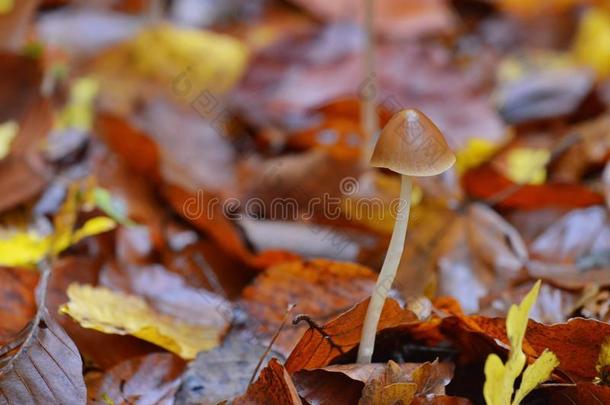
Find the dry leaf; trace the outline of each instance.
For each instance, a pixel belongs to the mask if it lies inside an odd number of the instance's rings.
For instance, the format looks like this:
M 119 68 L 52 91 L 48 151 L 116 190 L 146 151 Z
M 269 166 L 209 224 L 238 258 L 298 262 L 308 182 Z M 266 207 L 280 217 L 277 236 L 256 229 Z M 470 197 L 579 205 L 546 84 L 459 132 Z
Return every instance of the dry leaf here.
M 320 327 L 311 325 L 290 355 L 286 363 L 287 370 L 292 373 L 304 369 L 318 368 L 326 366 L 341 355 L 346 353 L 358 346 L 365 314 L 369 299 L 359 303 L 346 312 Z M 417 316 L 409 310 L 402 309 L 394 299 L 387 299 L 384 305 L 378 325 L 378 332 L 401 325 L 405 325 L 417 322 Z
M 320 259 L 305 262 L 295 261 L 274 266 L 261 273 L 243 292 L 243 301 L 244 307 L 256 329 L 257 334 L 268 336 L 273 335 L 282 322 L 287 307 L 291 304 L 296 304 L 296 310 L 317 319 L 328 319 L 350 307 L 353 302 L 362 300 L 371 293 L 375 284 L 376 276 L 369 268 L 346 262 L 336 262 Z M 305 325 L 286 326 L 275 344 L 276 351 L 289 353 L 302 335 Z
M 118 364 L 101 375 L 88 379 L 88 400 L 97 403 L 112 401 L 116 404 L 128 403 L 170 405 L 174 404 L 174 396 L 178 388 L 181 374 L 185 366 L 184 361 L 170 353 L 155 353 L 130 359 Z
M 86 402 L 86 388 L 82 374 L 82 363 L 80 355 L 75 345 L 60 327 L 52 319 L 44 308 L 40 310 L 44 312 L 38 324 L 33 326 L 35 339 L 27 342 L 28 346 L 19 351 L 6 363 L 7 354 L 3 353 L 0 359 L 3 368 L 0 372 L 0 398 L 3 404 L 16 405 L 27 403 L 44 403 L 81 404 Z
M 251 385 L 243 396 L 237 398 L 232 402 L 236 405 L 260 405 L 275 404 L 298 405 L 302 404 L 290 376 L 284 367 L 274 358 L 270 360 L 267 367 L 262 370 L 259 379 Z
M 211 349 L 218 345 L 223 329 L 215 325 L 205 326 L 194 323 L 189 323 L 155 312 L 142 298 L 113 291 L 100 287 L 93 287 L 86 285 L 72 284 L 68 289 L 68 296 L 70 301 L 61 307 L 60 311 L 69 315 L 86 328 L 91 328 L 102 332 L 123 335 L 129 334 L 158 345 L 171 351 L 186 359 L 193 359 L 199 351 Z

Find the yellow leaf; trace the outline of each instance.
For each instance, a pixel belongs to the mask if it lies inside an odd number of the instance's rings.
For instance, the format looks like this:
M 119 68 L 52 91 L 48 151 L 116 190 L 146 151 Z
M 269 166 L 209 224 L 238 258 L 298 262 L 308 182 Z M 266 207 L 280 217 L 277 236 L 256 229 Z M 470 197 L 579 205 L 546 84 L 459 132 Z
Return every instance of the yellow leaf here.
M 352 221 L 359 223 L 377 232 L 384 234 L 391 234 L 396 220 L 396 211 L 397 207 L 396 203 L 400 193 L 400 176 L 390 176 L 378 173 L 374 179 L 375 185 L 375 192 L 370 195 L 354 196 L 346 196 L 342 202 L 342 210 L 346 219 Z M 417 206 L 423 200 L 423 190 L 418 186 L 414 184 L 412 188 L 411 199 L 411 207 Z
M 109 290 L 102 287 L 94 287 L 87 285 L 71 284 L 67 290 L 69 301 L 60 308 L 61 312 L 69 315 L 83 327 L 97 330 L 104 333 L 124 335 L 132 335 L 160 346 L 186 359 L 193 359 L 198 352 L 211 349 L 218 346 L 222 331 L 218 327 L 190 324 L 159 313 L 152 309 L 144 300 L 139 297 Z
M 11 145 L 19 130 L 19 126 L 16 122 L 12 121 L 8 121 L 0 125 L 0 160 L 5 158 L 10 152 Z
M 0 265 L 13 267 L 20 266 L 30 266 L 40 261 L 46 256 L 50 249 L 50 241 L 48 237 L 39 236 L 36 232 L 28 231 L 30 232 L 18 232 L 7 238 L 0 239 Z
M 82 227 L 78 229 L 73 233 L 72 240 L 72 244 L 76 243 L 87 237 L 92 236 L 106 232 L 115 228 L 117 224 L 114 220 L 108 217 L 100 216 L 88 220 L 84 223 Z
M 559 361 L 554 353 L 546 350 L 537 359 L 534 363 L 527 367 L 523 374 L 521 384 L 515 395 L 513 402 L 514 405 L 518 404 L 534 389 L 540 384 L 549 379 L 553 370 L 559 365 Z
M 546 166 L 549 162 L 551 157 L 550 151 L 546 149 L 534 148 L 527 148 L 517 148 L 513 149 L 508 152 L 506 174 L 509 179 L 518 184 L 543 184 L 546 180 Z
M 231 88 L 240 77 L 245 68 L 247 59 L 247 49 L 241 42 L 229 36 L 201 30 L 176 28 L 168 25 L 158 25 L 140 32 L 133 40 L 126 44 L 126 51 L 135 65 L 136 71 L 140 74 L 160 81 L 166 84 L 175 84 L 178 89 L 188 88 L 194 92 L 191 96 L 198 94 L 206 90 L 212 92 L 223 92 Z
M 470 138 L 464 148 L 457 152 L 456 157 L 456 167 L 458 174 L 462 174 L 471 168 L 477 167 L 489 159 L 497 150 L 499 146 L 485 139 L 479 138 Z
M 484 386 L 484 398 L 488 405 L 510 405 L 514 387 L 514 383 L 521 373 L 526 363 L 526 357 L 522 349 L 522 344 L 528 322 L 529 313 L 538 296 L 541 283 L 539 280 L 519 305 L 512 305 L 508 313 L 506 321 L 507 334 L 509 339 L 511 348 L 507 362 L 503 364 L 500 358 L 494 354 L 490 354 L 486 361 L 484 369 L 486 378 Z M 546 351 L 524 373 L 521 385 L 512 404 L 518 405 L 524 396 L 549 377 L 551 372 L 559 363 L 555 355 L 551 352 Z
M 504 11 L 523 17 L 532 17 L 565 11 L 577 5 L 587 3 L 589 0 L 539 0 L 535 1 L 529 0 L 498 0 L 497 2 L 499 7 Z
M 0 0 L 0 15 L 9 14 L 12 10 L 14 6 L 14 0 Z
M 610 75 L 610 10 L 598 8 L 591 8 L 585 12 L 580 22 L 579 26 L 573 47 L 573 52 L 576 59 L 582 63 L 589 66 L 601 77 L 606 77 Z
M 99 83 L 95 80 L 91 78 L 80 78 L 71 86 L 69 99 L 68 103 L 61 112 L 56 123 L 56 127 L 61 130 L 69 128 L 73 128 L 85 131 L 90 130 L 92 125 L 94 113 L 93 109 L 94 105 L 94 101 L 99 89 Z
M 595 379 L 595 383 L 600 384 L 608 384 L 609 381 L 606 381 L 607 377 L 605 375 L 606 371 L 610 365 L 610 337 L 606 337 L 603 342 L 600 349 L 600 353 L 597 361 L 596 368 L 598 375 Z
M 102 216 L 93 218 L 86 221 L 81 228 L 75 230 L 74 227 L 81 201 L 79 185 L 75 183 L 70 186 L 65 200 L 53 219 L 54 226 L 53 233 L 47 235 L 43 235 L 31 230 L 21 230 L 4 232 L 0 237 L 0 265 L 11 266 L 33 266 L 49 255 L 56 255 L 87 237 L 108 231 L 116 227 L 116 223 L 113 219 Z

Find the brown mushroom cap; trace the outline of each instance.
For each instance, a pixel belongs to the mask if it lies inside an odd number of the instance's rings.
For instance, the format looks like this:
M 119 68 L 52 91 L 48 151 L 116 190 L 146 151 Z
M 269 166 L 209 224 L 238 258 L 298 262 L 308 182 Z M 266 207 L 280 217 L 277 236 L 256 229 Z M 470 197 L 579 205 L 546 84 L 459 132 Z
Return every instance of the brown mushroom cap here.
M 370 162 L 372 166 L 386 168 L 403 175 L 412 176 L 431 176 L 439 174 L 449 169 L 455 163 L 455 156 L 447 144 L 441 132 L 431 120 L 423 113 L 415 109 L 406 109 L 395 114 L 383 129 L 377 142 Z

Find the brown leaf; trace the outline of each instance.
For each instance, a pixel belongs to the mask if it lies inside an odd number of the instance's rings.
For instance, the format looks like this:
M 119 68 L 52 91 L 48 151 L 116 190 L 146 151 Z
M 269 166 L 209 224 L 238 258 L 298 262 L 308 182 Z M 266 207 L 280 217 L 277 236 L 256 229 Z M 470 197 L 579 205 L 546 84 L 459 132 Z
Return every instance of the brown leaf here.
M 513 182 L 503 176 L 489 165 L 485 164 L 477 168 L 472 169 L 466 172 L 463 177 L 463 183 L 465 191 L 474 198 L 483 199 L 494 198 L 504 193 L 508 195 L 496 205 L 501 208 L 512 209 L 537 209 L 549 207 L 576 208 L 591 206 L 603 203 L 603 197 L 597 193 L 580 184 L 562 184 L 522 185 L 517 187 Z
M 311 403 L 324 404 L 355 404 L 361 396 L 363 389 L 367 383 L 382 378 L 387 371 L 387 365 L 378 363 L 358 364 L 332 365 L 316 369 L 306 369 L 300 370 L 293 374 L 293 379 L 301 397 Z M 403 363 L 396 365 L 395 382 L 414 382 L 417 386 L 417 394 L 426 395 L 435 390 L 444 394 L 444 387 L 451 380 L 453 368 L 451 364 L 434 362 L 421 364 L 411 363 Z
M 605 337 L 610 334 L 610 324 L 594 320 L 579 318 L 574 318 L 564 323 L 546 325 L 530 320 L 527 329 L 523 344 L 524 351 L 530 360 L 536 359 L 546 348 L 555 353 L 561 363 L 556 369 L 566 374 L 576 381 L 591 381 L 597 374 L 595 367 L 602 343 Z M 510 348 L 506 335 L 504 318 L 489 318 L 478 316 L 470 317 L 449 317 L 444 320 L 442 327 L 448 338 L 453 338 L 460 330 L 486 338 L 491 340 L 500 347 L 506 349 Z M 478 350 L 481 355 L 485 346 L 479 346 Z
M 316 318 L 330 318 L 343 311 L 355 302 L 359 301 L 370 295 L 375 283 L 376 277 L 372 271 L 365 267 L 346 262 L 336 262 L 320 259 L 303 262 L 297 261 L 289 262 L 272 267 L 263 272 L 243 292 L 243 301 L 245 309 L 257 329 L 257 333 L 269 336 L 274 333 L 282 322 L 288 305 L 295 304 L 298 311 Z M 292 326 L 287 325 L 279 336 L 275 346 L 278 351 L 289 353 L 303 333 L 306 325 Z
M 30 23 L 33 18 L 35 12 L 38 5 L 38 0 L 24 0 L 19 2 L 11 3 L 12 7 L 9 13 L 3 13 L 0 17 L 0 49 L 10 49 L 16 51 L 20 50 L 25 44 Z
M 267 367 L 261 371 L 261 375 L 257 381 L 249 387 L 246 393 L 232 402 L 236 405 L 245 404 L 260 405 L 275 404 L 298 405 L 302 404 L 291 379 L 285 368 L 274 358 L 269 363 Z
M 33 317 L 36 311 L 36 305 L 34 295 L 34 291 L 38 281 L 38 274 L 30 270 L 14 268 L 0 268 L 0 345 L 6 344 L 14 339 L 17 335 L 28 323 Z
M 364 319 L 369 300 L 366 299 L 331 321 L 320 327 L 312 323 L 286 361 L 286 369 L 292 373 L 304 369 L 320 368 L 331 364 L 333 360 L 358 346 Z M 417 316 L 408 310 L 402 309 L 394 299 L 387 299 L 384 306 L 378 325 L 378 331 L 402 325 L 417 322 Z
M 128 403 L 173 405 L 174 397 L 180 382 L 180 376 L 185 366 L 184 361 L 170 353 L 154 353 L 126 360 L 113 367 L 101 375 L 88 380 L 88 400 L 98 403 L 105 402 L 109 399 L 116 404 Z
M 40 322 L 33 326 L 34 339 L 25 342 L 29 347 L 16 349 L 16 353 L 4 353 L 0 358 L 0 362 L 4 369 L 0 371 L 0 397 L 2 403 L 11 404 L 38 403 L 63 403 L 67 404 L 86 403 L 86 388 L 82 374 L 82 362 L 79 352 L 71 340 L 49 315 L 46 309 L 42 309 L 43 313 Z
M 375 72 L 379 86 L 372 86 L 363 69 L 361 52 L 363 48 L 358 30 L 352 26 L 340 25 L 331 25 L 291 36 L 256 55 L 235 99 L 238 108 L 244 112 L 247 119 L 259 126 L 278 126 L 291 129 L 313 127 L 318 123 L 316 109 L 328 102 L 352 94 L 374 97 L 378 104 L 392 111 L 407 107 L 420 109 L 432 118 L 446 136 L 451 147 L 458 148 L 465 146 L 467 140 L 475 135 L 496 142 L 504 137 L 504 128 L 499 116 L 491 108 L 484 90 L 487 76 L 484 72 L 493 71 L 486 61 L 460 68 L 463 64 L 455 60 L 446 48 L 429 44 L 380 44 L 376 50 L 376 59 L 384 61 Z M 457 104 L 461 107 L 459 113 L 449 106 Z M 446 88 L 451 88 L 453 92 L 447 93 Z
M 450 31 L 453 26 L 453 16 L 445 0 L 409 0 L 405 1 L 395 0 L 381 0 L 375 2 L 373 11 L 375 31 L 383 36 L 393 38 L 411 38 L 424 35 Z M 335 21 L 362 21 L 365 12 L 364 3 L 356 0 L 343 0 L 330 3 L 319 0 L 315 1 L 293 0 L 293 2 L 305 8 L 315 15 L 326 20 Z

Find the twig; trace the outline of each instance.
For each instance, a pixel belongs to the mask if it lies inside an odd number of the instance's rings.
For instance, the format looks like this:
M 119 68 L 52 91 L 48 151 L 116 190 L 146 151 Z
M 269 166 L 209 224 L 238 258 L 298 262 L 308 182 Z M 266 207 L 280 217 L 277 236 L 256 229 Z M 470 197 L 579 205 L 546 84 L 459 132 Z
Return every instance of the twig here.
M 248 385 L 252 384 L 264 360 L 267 356 L 271 349 L 273 345 L 279 336 L 283 328 L 286 323 L 291 312 L 297 304 L 289 304 L 285 312 L 283 320 L 278 329 L 272 338 L 265 351 L 260 358 L 254 371 L 252 375 Z

